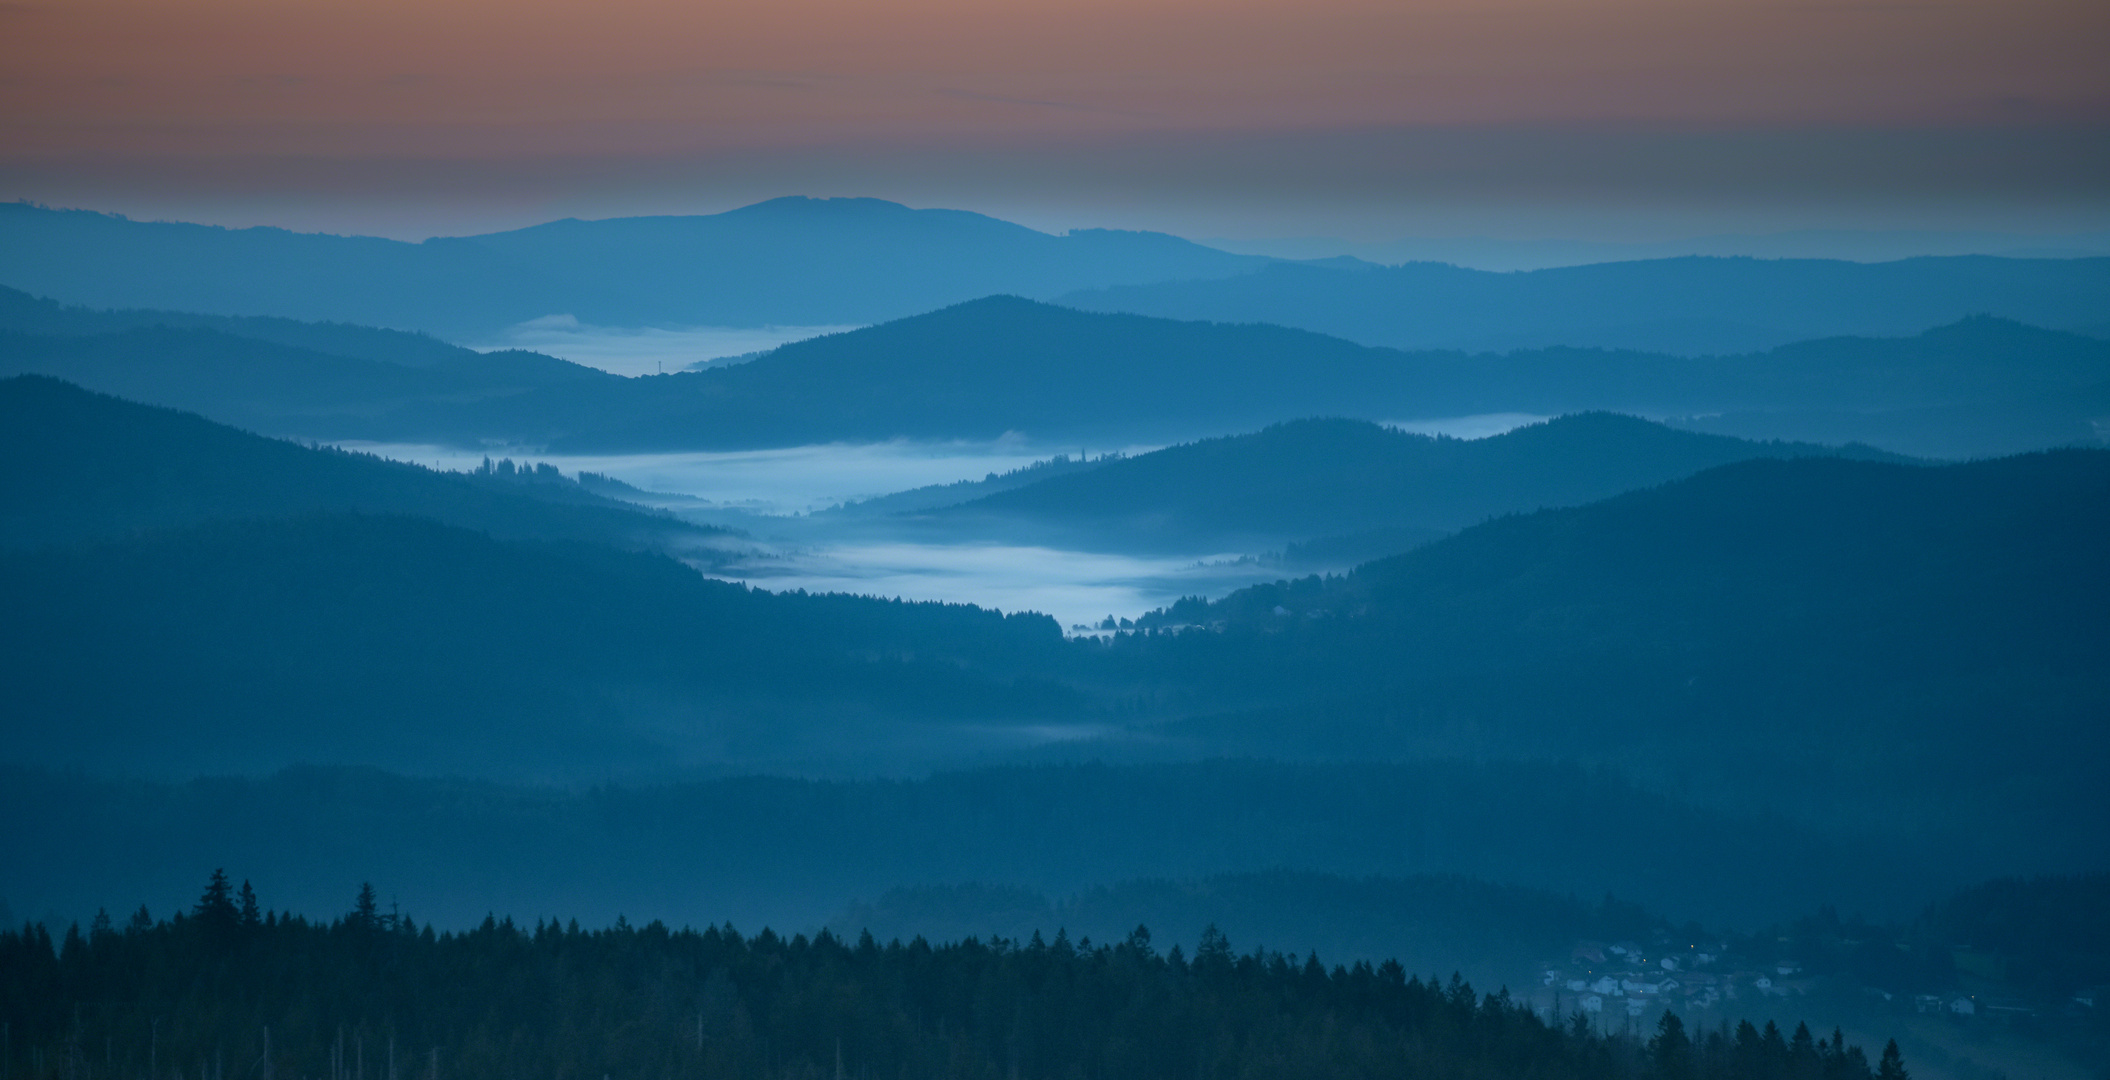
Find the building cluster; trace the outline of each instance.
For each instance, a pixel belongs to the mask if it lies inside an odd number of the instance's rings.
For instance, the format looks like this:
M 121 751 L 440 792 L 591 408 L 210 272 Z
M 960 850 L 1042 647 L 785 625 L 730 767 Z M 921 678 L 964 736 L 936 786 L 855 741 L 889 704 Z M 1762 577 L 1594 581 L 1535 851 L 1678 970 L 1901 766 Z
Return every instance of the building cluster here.
M 1633 942 L 1605 943 L 1578 942 L 1564 963 L 1544 965 L 1542 987 L 1553 996 L 1552 1011 L 1556 1016 L 1578 1011 L 1590 1015 L 1624 1012 L 1629 1017 L 1650 1016 L 1667 1009 L 1684 1013 L 1714 1008 L 1721 1002 L 1805 993 L 1814 980 L 1805 977 L 1800 963 L 1783 959 L 1762 968 L 1730 967 L 1721 952 L 1706 951 L 1702 946 L 1644 946 Z

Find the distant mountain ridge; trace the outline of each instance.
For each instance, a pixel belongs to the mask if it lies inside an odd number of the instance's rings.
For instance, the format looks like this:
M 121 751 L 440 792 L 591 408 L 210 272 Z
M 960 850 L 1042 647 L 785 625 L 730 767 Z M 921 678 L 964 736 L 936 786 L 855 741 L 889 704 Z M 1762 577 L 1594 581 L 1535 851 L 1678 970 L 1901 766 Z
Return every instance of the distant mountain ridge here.
M 886 321 L 1001 291 L 1044 297 L 1104 285 L 1213 277 L 1250 271 L 1270 260 L 1224 253 L 1162 234 L 1083 230 L 1059 237 L 963 210 L 917 210 L 880 200 L 790 197 L 712 215 L 553 222 L 511 232 L 411 242 L 130 220 L 92 212 L 0 203 L 0 284 L 90 307 L 166 309 L 382 326 L 472 340 L 538 317 L 564 313 L 598 325 L 837 325 Z
M 2110 306 L 2110 258 L 2016 259 L 1981 256 L 1922 257 L 1882 263 L 1693 256 L 1498 273 L 1438 264 L 1273 263 L 1251 274 L 1218 280 L 1118 286 L 1064 295 L 1057 302 L 1083 309 L 1207 321 L 1260 322 L 1307 329 L 1367 344 L 1409 349 L 1504 351 L 1558 347 L 1598 347 L 1691 356 L 1754 353 L 1802 340 L 1840 336 L 1904 336 L 1980 314 L 2061 330 L 2090 331 Z
M 990 297 L 877 326 L 788 344 L 746 364 L 629 380 L 528 353 L 458 354 L 421 367 L 334 354 L 233 334 L 252 325 L 237 320 L 171 328 L 150 313 L 80 316 L 76 325 L 109 318 L 120 332 L 49 336 L 50 308 L 31 301 L 1 306 L 0 333 L 0 374 L 40 372 L 129 398 L 189 409 L 261 431 L 309 438 L 539 446 L 566 452 L 738 449 L 894 438 L 993 440 L 1011 433 L 1050 443 L 1167 444 L 1262 427 L 1298 416 L 1342 416 L 1377 421 L 1509 412 L 1545 415 L 1598 410 L 1674 418 L 1724 435 L 1834 443 L 1864 441 L 1913 456 L 1981 456 L 2101 440 L 2096 421 L 2110 422 L 2110 342 L 1981 317 L 1904 338 L 1829 338 L 1751 355 L 1701 358 L 1557 348 L 1506 355 L 1393 351 L 1269 325 L 1199 323 L 1077 311 L 1015 297 Z M 371 354 L 430 342 L 325 326 L 266 323 L 271 337 Z
M 1682 431 L 1628 416 L 1590 412 L 1565 416 L 1483 439 L 1463 440 L 1405 433 L 1365 421 L 1320 418 L 1275 425 L 1256 433 L 1185 444 L 1037 481 L 920 514 L 939 528 L 996 530 L 1090 546 L 1170 547 L 1191 551 L 1254 551 L 1312 539 L 1374 533 L 1430 539 L 1500 514 L 1585 503 L 1746 458 L 1824 456 L 1901 460 L 1870 448 L 1753 442 Z
M 605 326 L 840 325 L 885 322 L 992 294 L 1015 294 L 1082 308 L 1208 321 L 1269 322 L 1395 348 L 1494 351 L 1556 347 L 1600 347 L 1688 355 L 1750 353 L 1817 336 L 1901 336 L 1982 313 L 2067 331 L 2099 326 L 2110 299 L 2110 260 L 1934 255 L 1883 263 L 1690 256 L 1492 274 L 1433 262 L 1383 266 L 1347 258 L 1301 262 L 1229 253 L 1164 234 L 1084 228 L 1057 236 L 967 211 L 910 208 L 876 199 L 786 197 L 709 215 L 555 221 L 507 232 L 409 242 L 129 220 L 89 211 L 0 204 L 0 284 L 100 308 L 150 308 L 418 329 L 458 340 L 486 339 L 503 328 L 557 313 Z

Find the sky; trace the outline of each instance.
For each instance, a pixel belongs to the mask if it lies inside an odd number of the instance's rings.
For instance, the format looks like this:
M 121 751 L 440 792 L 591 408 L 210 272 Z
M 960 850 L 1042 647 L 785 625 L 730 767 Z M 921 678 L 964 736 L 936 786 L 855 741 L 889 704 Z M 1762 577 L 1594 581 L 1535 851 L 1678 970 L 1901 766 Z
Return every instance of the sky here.
M 1048 229 L 1103 225 L 1222 237 L 1472 235 L 1646 242 L 1686 235 L 1814 229 L 1997 230 L 2052 234 L 2110 227 L 2110 3 L 2088 0 L 846 0 L 0 0 L 0 197 L 176 218 L 416 237 L 521 225 L 556 217 L 716 211 L 783 194 L 863 195 L 978 210 Z

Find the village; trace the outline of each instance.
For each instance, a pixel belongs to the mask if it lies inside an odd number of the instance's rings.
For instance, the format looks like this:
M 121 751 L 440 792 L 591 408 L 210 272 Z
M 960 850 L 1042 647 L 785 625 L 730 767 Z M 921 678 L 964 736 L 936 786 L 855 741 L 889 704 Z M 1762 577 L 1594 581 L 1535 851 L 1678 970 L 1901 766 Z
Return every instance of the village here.
M 1600 1028 L 1654 1022 L 1666 1009 L 1692 1020 L 1712 1014 L 1767 1015 L 1778 1005 L 1822 991 L 1853 993 L 1870 1011 L 1944 1017 L 1958 1023 L 2001 1022 L 2028 1026 L 2101 1023 L 2110 986 L 2091 987 L 2051 996 L 2021 994 L 2007 984 L 1994 959 L 1969 949 L 1950 950 L 1953 975 L 1939 993 L 1932 987 L 1897 988 L 1872 985 L 1865 971 L 1814 969 L 1790 955 L 1761 960 L 1726 941 L 1678 945 L 1665 933 L 1652 943 L 1577 941 L 1564 958 L 1541 963 L 1538 986 L 1530 995 L 1534 1008 L 1549 1020 L 1582 1014 Z

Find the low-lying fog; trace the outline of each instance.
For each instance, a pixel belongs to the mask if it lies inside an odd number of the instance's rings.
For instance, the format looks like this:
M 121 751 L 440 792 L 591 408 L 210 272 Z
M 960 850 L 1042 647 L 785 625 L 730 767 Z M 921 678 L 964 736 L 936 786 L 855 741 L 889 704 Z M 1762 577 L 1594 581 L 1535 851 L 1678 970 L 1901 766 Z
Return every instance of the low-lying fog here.
M 564 455 L 397 444 L 346 443 L 345 448 L 450 471 L 471 471 L 489 457 L 550 464 L 572 478 L 582 471 L 607 475 L 643 490 L 674 497 L 658 505 L 695 521 L 739 529 L 750 537 L 752 554 L 713 572 L 771 590 L 837 591 L 915 600 L 935 600 L 1050 614 L 1066 629 L 1135 616 L 1189 595 L 1218 596 L 1248 584 L 1277 579 L 1290 573 L 1256 552 L 1205 551 L 1140 554 L 1087 552 L 1026 544 L 933 540 L 869 519 L 814 513 L 849 501 L 1006 472 L 1062 453 L 1147 452 L 1151 447 L 1060 447 L 1009 439 L 988 443 L 898 441 L 873 444 L 829 444 L 770 450 L 619 455 Z M 1392 426 L 1422 433 L 1479 439 L 1543 418 L 1522 413 L 1401 422 Z
M 795 341 L 857 328 L 853 326 L 809 326 L 636 328 L 600 327 L 582 323 L 570 315 L 554 315 L 513 326 L 493 340 L 464 343 L 467 347 L 485 352 L 522 348 L 627 377 L 679 371 L 758 353 Z
M 868 444 L 829 444 L 751 451 L 656 453 L 621 455 L 555 455 L 515 450 L 474 450 L 424 445 L 345 443 L 345 448 L 450 471 L 472 470 L 486 457 L 550 463 L 570 477 L 583 470 L 603 474 L 648 491 L 693 497 L 714 508 L 771 516 L 803 514 L 843 503 L 934 484 L 945 484 L 1007 472 L 1076 448 L 1052 448 L 1004 439 L 993 443 L 936 443 L 903 441 Z

